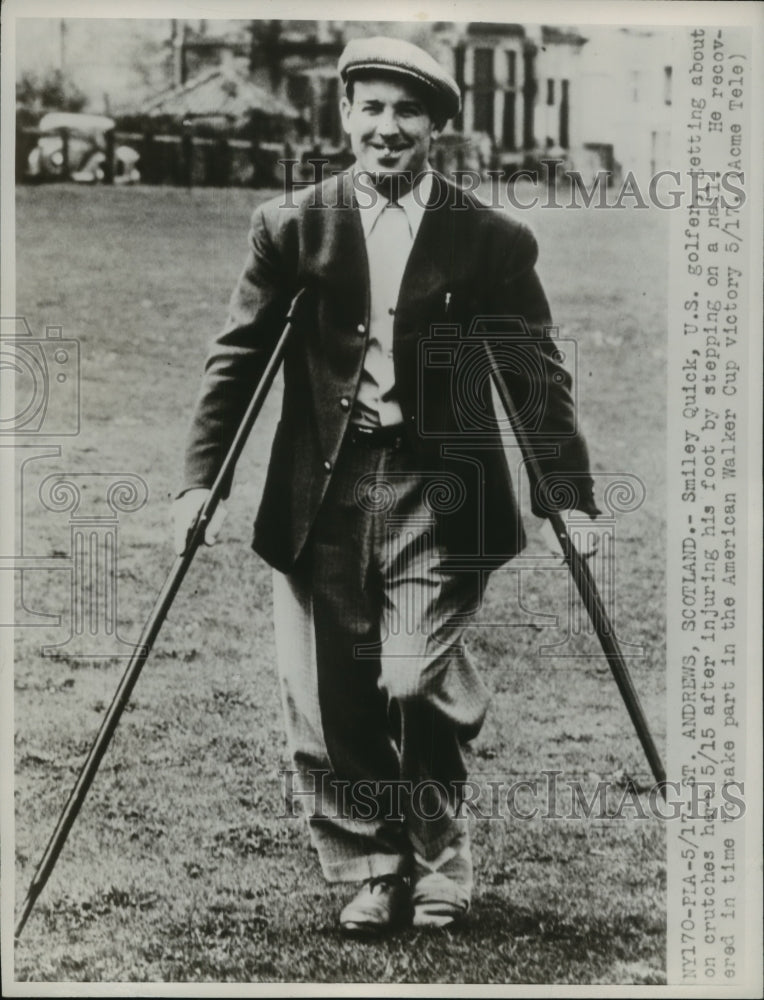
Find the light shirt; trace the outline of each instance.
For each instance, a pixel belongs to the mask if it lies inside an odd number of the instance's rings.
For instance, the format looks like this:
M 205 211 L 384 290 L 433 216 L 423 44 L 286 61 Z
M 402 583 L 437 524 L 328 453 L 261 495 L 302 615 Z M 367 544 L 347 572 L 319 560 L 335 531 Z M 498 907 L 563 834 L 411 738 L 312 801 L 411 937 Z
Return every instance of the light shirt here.
M 393 359 L 393 324 L 403 275 L 432 190 L 432 174 L 427 172 L 416 187 L 394 203 L 375 191 L 357 190 L 357 197 L 368 257 L 370 289 L 370 314 L 368 340 L 360 384 L 351 419 L 354 423 L 370 426 L 399 424 L 404 420 L 395 395 L 395 377 Z

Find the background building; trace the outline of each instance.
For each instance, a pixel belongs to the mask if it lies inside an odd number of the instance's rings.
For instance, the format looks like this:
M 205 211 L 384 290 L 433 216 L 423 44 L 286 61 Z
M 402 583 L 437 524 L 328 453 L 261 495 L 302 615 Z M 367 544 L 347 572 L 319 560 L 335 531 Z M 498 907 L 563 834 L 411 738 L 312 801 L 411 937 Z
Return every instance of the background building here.
M 17 63 L 19 77 L 60 68 L 87 98 L 86 110 L 121 116 L 173 114 L 184 120 L 219 117 L 233 127 L 241 124 L 244 103 L 256 99 L 262 141 L 288 142 L 291 148 L 337 156 L 345 144 L 338 110 L 340 87 L 335 68 L 339 54 L 349 38 L 376 33 L 397 34 L 425 47 L 454 74 L 464 93 L 463 111 L 443 135 L 439 166 L 513 170 L 552 156 L 587 175 L 599 169 L 611 170 L 616 181 L 630 170 L 640 177 L 668 166 L 672 83 L 671 32 L 637 28 L 587 28 L 585 35 L 569 26 L 476 22 L 361 22 L 318 20 L 179 20 L 32 19 L 18 22 Z
M 586 167 L 592 160 L 586 154 L 611 148 L 615 169 L 623 173 L 631 170 L 639 179 L 669 167 L 672 93 L 673 32 L 667 29 L 631 28 L 588 29 L 589 38 L 580 62 L 578 78 L 577 131 L 580 138 L 579 164 Z

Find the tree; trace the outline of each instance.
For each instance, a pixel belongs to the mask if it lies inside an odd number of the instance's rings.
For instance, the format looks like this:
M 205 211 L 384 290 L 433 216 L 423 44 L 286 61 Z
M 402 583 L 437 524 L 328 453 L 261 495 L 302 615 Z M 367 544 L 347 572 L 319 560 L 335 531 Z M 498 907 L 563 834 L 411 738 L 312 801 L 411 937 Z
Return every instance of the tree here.
M 87 97 L 73 81 L 59 69 L 50 69 L 40 74 L 30 71 L 23 74 L 17 84 L 17 103 L 26 108 L 38 111 L 49 110 L 59 110 L 75 112 L 81 112 L 87 103 Z

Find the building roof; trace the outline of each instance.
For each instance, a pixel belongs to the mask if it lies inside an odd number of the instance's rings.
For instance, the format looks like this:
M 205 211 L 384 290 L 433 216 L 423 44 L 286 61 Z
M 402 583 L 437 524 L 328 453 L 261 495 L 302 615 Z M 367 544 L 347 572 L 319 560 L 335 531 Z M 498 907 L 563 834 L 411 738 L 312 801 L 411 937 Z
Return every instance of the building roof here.
M 239 73 L 215 68 L 144 102 L 142 110 L 149 115 L 166 115 L 176 117 L 223 116 L 233 119 L 241 119 L 254 110 L 270 117 L 299 118 L 299 112 L 288 102 L 277 97 Z
M 566 44 L 580 46 L 586 43 L 587 39 L 572 28 L 568 29 L 561 28 L 554 26 L 542 25 L 542 32 L 541 36 L 542 44 Z
M 459 36 L 480 37 L 492 41 L 509 37 L 517 37 L 531 41 L 539 40 L 539 27 L 541 45 L 552 44 L 564 44 L 578 46 L 584 45 L 588 39 L 581 35 L 572 27 L 568 28 L 550 25 L 530 26 L 517 23 L 471 22 L 456 25 L 450 22 L 435 22 L 433 28 L 435 32 L 448 32 Z

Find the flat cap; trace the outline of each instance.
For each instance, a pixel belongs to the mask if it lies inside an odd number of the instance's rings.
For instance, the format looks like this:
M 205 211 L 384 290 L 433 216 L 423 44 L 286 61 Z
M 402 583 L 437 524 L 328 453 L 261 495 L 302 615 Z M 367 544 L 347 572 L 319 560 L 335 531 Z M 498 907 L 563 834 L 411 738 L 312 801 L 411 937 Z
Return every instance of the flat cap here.
M 457 83 L 431 55 L 417 46 L 402 39 L 380 36 L 354 39 L 347 44 L 338 61 L 338 71 L 344 84 L 356 73 L 378 70 L 416 80 L 432 92 L 440 110 L 450 119 L 459 112 L 461 105 L 461 95 Z

